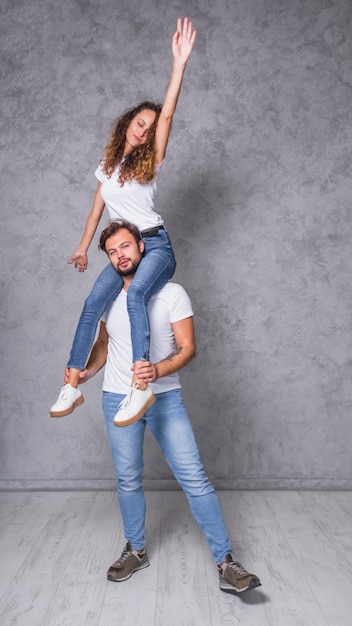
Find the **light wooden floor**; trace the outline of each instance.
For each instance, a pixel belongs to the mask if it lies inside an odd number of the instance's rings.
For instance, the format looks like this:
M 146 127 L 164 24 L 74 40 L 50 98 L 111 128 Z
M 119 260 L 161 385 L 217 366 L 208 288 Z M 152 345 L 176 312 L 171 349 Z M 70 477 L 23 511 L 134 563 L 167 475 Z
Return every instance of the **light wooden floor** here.
M 106 581 L 106 569 L 119 554 L 124 544 L 121 522 L 114 492 L 0 492 L 0 626 L 209 626 L 234 625 L 257 626 L 352 626 L 352 492 L 287 492 L 223 491 L 218 492 L 234 549 L 244 565 L 262 578 L 262 587 L 241 596 L 232 596 L 219 591 L 216 570 L 205 540 L 194 522 L 182 492 L 147 492 L 147 532 L 150 567 L 134 574 L 130 580 L 118 584 Z

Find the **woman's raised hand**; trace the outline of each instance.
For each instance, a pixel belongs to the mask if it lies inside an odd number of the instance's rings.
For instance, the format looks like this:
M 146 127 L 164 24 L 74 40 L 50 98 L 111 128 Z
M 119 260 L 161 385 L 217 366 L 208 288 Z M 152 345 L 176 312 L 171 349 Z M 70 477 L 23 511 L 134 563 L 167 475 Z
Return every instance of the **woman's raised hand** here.
M 172 44 L 172 50 L 174 61 L 182 65 L 186 64 L 191 54 L 196 36 L 196 31 L 192 27 L 192 22 L 185 17 L 182 24 L 182 19 L 178 17 L 177 24 L 177 29 L 173 37 Z

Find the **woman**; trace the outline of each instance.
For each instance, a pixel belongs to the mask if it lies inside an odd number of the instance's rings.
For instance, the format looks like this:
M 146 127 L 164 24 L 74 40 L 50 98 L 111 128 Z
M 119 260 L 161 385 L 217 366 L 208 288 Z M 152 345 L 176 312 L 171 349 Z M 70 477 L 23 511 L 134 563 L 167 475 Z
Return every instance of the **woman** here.
M 128 293 L 128 309 L 130 318 L 133 353 L 133 373 L 131 390 L 119 407 L 114 420 L 115 425 L 122 426 L 135 423 L 155 401 L 153 392 L 145 382 L 138 379 L 138 368 L 145 360 L 149 360 L 149 323 L 147 309 L 148 301 L 173 275 L 176 264 L 170 241 L 161 216 L 155 212 L 153 201 L 156 188 L 156 177 L 165 156 L 173 116 L 176 108 L 186 66 L 193 48 L 196 33 L 187 18 L 177 20 L 177 29 L 172 39 L 173 67 L 171 77 L 162 106 L 147 101 L 127 111 L 118 119 L 107 146 L 104 158 L 95 173 L 99 181 L 92 208 L 89 214 L 81 242 L 69 262 L 82 273 L 88 268 L 87 252 L 106 205 L 110 219 L 124 219 L 137 225 L 141 233 L 145 248 L 144 256 Z M 122 279 L 110 263 L 100 275 L 86 301 L 75 335 L 66 372 L 65 384 L 50 412 L 51 417 L 60 417 L 69 414 L 85 400 L 78 388 L 80 373 L 84 369 L 93 343 L 98 322 L 102 314 L 122 289 Z M 123 262 L 119 267 L 123 274 Z

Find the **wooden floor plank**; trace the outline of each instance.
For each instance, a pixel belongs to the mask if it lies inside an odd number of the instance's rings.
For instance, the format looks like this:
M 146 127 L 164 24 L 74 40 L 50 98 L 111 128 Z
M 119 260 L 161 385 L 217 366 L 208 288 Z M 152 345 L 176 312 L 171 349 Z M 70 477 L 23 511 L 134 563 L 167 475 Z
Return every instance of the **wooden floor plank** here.
M 111 492 L 101 492 L 97 493 L 84 525 L 78 538 L 52 601 L 49 606 L 43 622 L 46 626 L 75 626 L 79 624 L 86 626 L 96 626 L 100 618 L 101 608 L 104 603 L 107 587 L 106 571 L 117 553 L 117 547 L 123 543 L 123 531 L 115 493 Z
M 155 626 L 163 626 L 167 623 L 171 626 L 212 625 L 209 604 L 209 600 L 205 576 L 203 552 L 201 545 L 201 532 L 192 516 L 188 502 L 183 492 L 163 492 L 162 525 L 158 574 L 158 588 Z
M 147 509 L 146 520 L 146 532 L 147 550 L 150 566 L 133 574 L 131 578 L 121 583 L 107 582 L 106 593 L 99 620 L 95 626 L 115 626 L 119 624 L 123 626 L 154 625 L 157 590 L 158 562 L 158 550 L 160 534 L 162 492 L 146 492 L 146 505 Z M 124 538 L 110 562 L 113 562 L 119 556 L 124 546 Z
M 332 626 L 350 626 L 352 611 L 352 569 L 347 567 L 342 554 L 332 541 L 332 537 L 327 536 L 317 519 L 324 517 L 323 509 L 313 511 L 304 492 L 289 492 L 279 495 L 271 494 L 267 499 L 288 544 L 292 550 L 296 564 L 306 584 L 305 595 L 310 590 L 327 623 Z M 323 501 L 323 497 L 316 496 Z M 331 503 L 333 507 L 333 497 Z
M 14 518 L 18 513 L 26 504 L 31 497 L 31 493 L 18 491 L 19 492 L 0 491 L 0 537 L 3 531 L 6 532 L 9 526 Z
M 146 536 L 150 567 L 138 572 L 124 583 L 112 583 L 106 579 L 106 569 L 120 554 L 125 542 L 115 492 L 57 492 L 0 492 L 0 579 L 4 592 L 0 602 L 1 626 L 136 626 L 191 626 L 245 625 L 250 626 L 351 626 L 352 600 L 350 591 L 352 587 L 352 492 L 280 492 L 224 491 L 218 493 L 235 554 L 245 567 L 261 577 L 263 586 L 246 594 L 232 596 L 219 591 L 217 570 L 205 538 L 194 521 L 183 492 L 147 492 Z
M 290 544 L 286 539 L 281 527 L 268 502 L 266 492 L 252 491 L 250 492 L 240 492 L 240 502 L 238 510 L 239 528 L 242 545 L 240 549 L 240 559 L 247 568 L 260 576 L 263 586 L 259 589 L 262 596 L 268 624 L 284 624 L 288 626 L 321 626 L 326 625 L 327 621 L 308 583 L 307 578 Z M 279 499 L 286 495 L 280 494 Z M 242 553 L 244 548 L 246 556 Z
M 16 506 L 17 513 L 12 518 L 8 525 L 3 527 L 0 537 L 0 551 L 1 557 L 0 580 L 0 599 L 8 587 L 10 582 L 25 562 L 34 546 L 49 520 L 58 506 L 60 507 L 61 497 L 60 492 L 35 492 L 28 494 L 18 492 L 15 499 L 18 503 L 22 497 L 23 506 Z
M 314 520 L 314 526 L 318 528 L 322 532 L 335 548 L 336 552 L 336 559 L 341 558 L 341 567 L 352 573 L 352 521 L 342 505 L 334 498 L 333 494 L 326 492 L 302 492 L 301 497 L 307 509 Z
M 0 606 L 0 614 L 4 616 L 5 623 L 13 625 L 41 625 L 49 605 L 64 572 L 69 558 L 90 510 L 92 503 L 92 494 L 84 492 L 80 493 L 67 493 L 59 492 L 56 494 L 57 502 L 47 523 L 38 535 L 37 539 L 9 585 Z M 32 521 L 28 519 L 26 524 L 22 529 L 22 537 Z
M 352 517 L 352 491 L 337 491 L 333 492 L 329 491 L 331 492 L 327 492 L 337 503 L 338 501 L 340 505 L 343 509 L 349 516 L 351 519 Z
M 203 536 L 202 541 L 204 546 L 205 564 L 205 574 L 207 582 L 212 623 L 215 625 L 220 624 L 246 624 L 246 626 L 266 626 L 267 622 L 262 597 L 258 589 L 245 594 L 238 594 L 234 595 L 225 593 L 219 589 L 219 581 L 217 568 L 214 562 L 206 541 Z M 237 512 L 238 508 L 239 492 L 235 492 L 219 491 L 218 495 L 223 512 L 226 526 L 234 547 L 237 552 L 237 557 L 243 557 L 243 563 L 248 567 L 249 556 L 246 551 L 246 547 L 242 545 L 242 551 L 239 555 L 239 545 L 237 529 Z M 230 492 L 232 497 L 230 501 L 229 496 Z

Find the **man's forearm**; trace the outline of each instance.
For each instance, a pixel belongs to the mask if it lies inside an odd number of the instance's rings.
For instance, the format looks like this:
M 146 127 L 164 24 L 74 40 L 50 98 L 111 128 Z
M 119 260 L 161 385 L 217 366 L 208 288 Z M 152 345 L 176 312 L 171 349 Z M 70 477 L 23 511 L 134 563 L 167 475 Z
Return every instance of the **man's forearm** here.
M 172 328 L 174 336 L 174 343 L 175 347 L 171 353 L 163 359 L 157 363 L 147 362 L 140 362 L 135 369 L 136 377 L 150 383 L 154 382 L 158 379 L 172 374 L 178 371 L 187 365 L 196 354 L 196 345 L 194 333 L 193 317 L 190 316 L 181 320 L 172 323 Z
M 166 358 L 159 362 L 155 364 L 156 373 L 158 378 L 164 377 L 172 374 L 178 371 L 184 367 L 194 358 L 196 350 L 195 351 L 195 346 L 177 346 Z
M 93 377 L 104 366 L 106 362 L 107 352 L 107 348 L 106 344 L 98 340 L 94 345 L 86 367 L 87 370 L 89 370 L 89 377 Z

